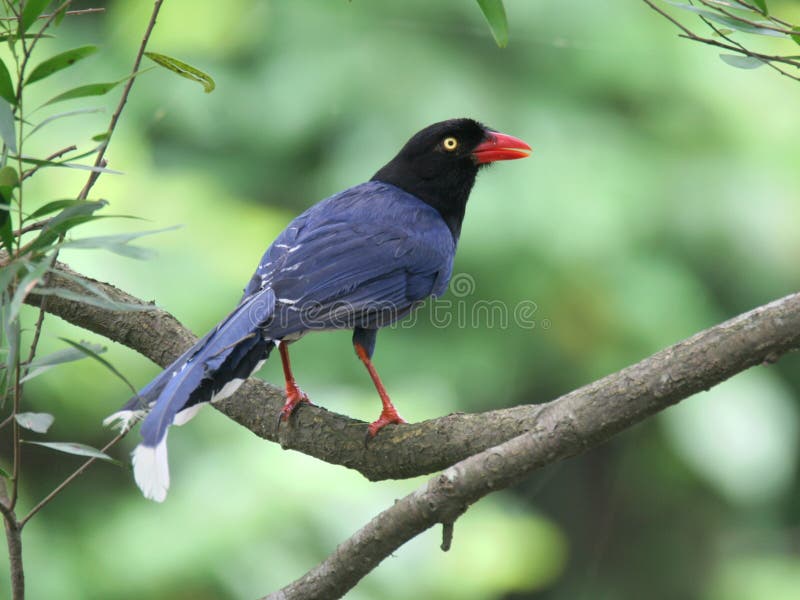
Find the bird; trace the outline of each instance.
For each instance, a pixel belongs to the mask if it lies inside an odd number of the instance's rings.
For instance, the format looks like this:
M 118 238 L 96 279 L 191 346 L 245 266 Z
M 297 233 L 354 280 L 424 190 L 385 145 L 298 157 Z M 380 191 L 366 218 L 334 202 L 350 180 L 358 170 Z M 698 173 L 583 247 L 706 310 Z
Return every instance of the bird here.
M 367 439 L 375 436 L 385 425 L 405 423 L 392 403 L 372 362 L 378 330 L 409 315 L 429 297 L 438 297 L 447 290 L 468 198 L 480 169 L 494 162 L 528 157 L 533 149 L 524 141 L 492 129 L 469 117 L 436 122 L 413 135 L 394 157 L 368 180 L 318 202 L 290 222 L 263 254 L 236 307 L 206 335 L 172 363 L 103 423 L 127 430 L 142 419 L 140 444 L 131 452 L 135 481 L 146 498 L 163 503 L 170 483 L 167 449 L 168 427 L 187 423 L 204 404 L 228 397 L 278 349 L 285 379 L 286 401 L 278 417 L 278 425 L 309 399 L 293 378 L 288 347 L 309 332 L 339 329 L 353 330 L 352 342 L 356 355 L 365 366 L 383 404 L 380 416 L 367 427 Z

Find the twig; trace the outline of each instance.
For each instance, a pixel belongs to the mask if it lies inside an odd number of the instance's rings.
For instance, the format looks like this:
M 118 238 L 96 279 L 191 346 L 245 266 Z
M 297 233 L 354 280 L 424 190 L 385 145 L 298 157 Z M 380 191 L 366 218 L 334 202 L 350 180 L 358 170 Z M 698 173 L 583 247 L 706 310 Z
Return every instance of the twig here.
M 66 16 L 80 16 L 88 14 L 99 13 L 105 12 L 105 8 L 101 7 L 94 8 L 91 8 L 69 11 L 64 12 Z M 57 10 L 56 12 L 40 15 L 37 20 L 54 18 L 57 15 Z M 18 20 L 18 17 L 0 17 L 0 21 L 14 21 Z
M 53 153 L 44 159 L 46 161 L 51 161 L 62 156 L 67 153 L 73 151 L 77 149 L 77 145 L 71 145 Z M 20 181 L 24 181 L 26 179 L 32 176 L 41 168 L 47 165 L 41 164 L 33 167 L 23 172 L 20 177 Z
M 137 52 L 131 72 L 131 76 L 126 83 L 122 95 L 114 113 L 111 118 L 105 139 L 98 153 L 94 166 L 98 167 L 104 164 L 106 150 L 128 98 L 130 92 L 135 80 L 148 42 L 156 22 L 163 0 L 155 0 L 151 16 Z M 78 196 L 78 199 L 86 199 L 90 191 L 100 174 L 99 172 L 93 171 L 90 174 L 84 187 Z
M 49 503 L 73 481 L 79 476 L 83 474 L 86 470 L 90 466 L 99 459 L 95 457 L 92 457 L 87 460 L 44 498 L 32 508 L 26 516 L 19 521 L 19 529 L 21 530 L 28 521 L 45 506 Z M 127 435 L 128 431 L 122 431 L 107 443 L 100 451 L 105 452 Z
M 735 42 L 724 36 L 727 41 L 732 43 L 725 43 L 709 38 L 698 35 L 668 13 L 659 7 L 650 0 L 641 0 L 647 5 L 678 28 L 682 32 L 679 36 L 693 41 L 725 49 L 738 54 L 753 58 L 756 58 L 774 67 L 771 63 L 776 62 L 789 65 L 796 68 L 800 69 L 800 61 L 790 56 L 774 55 L 770 55 L 753 51 L 748 49 L 737 42 Z M 781 74 L 800 82 L 800 76 L 797 76 L 781 69 L 777 69 Z M 756 23 L 755 26 L 761 26 Z

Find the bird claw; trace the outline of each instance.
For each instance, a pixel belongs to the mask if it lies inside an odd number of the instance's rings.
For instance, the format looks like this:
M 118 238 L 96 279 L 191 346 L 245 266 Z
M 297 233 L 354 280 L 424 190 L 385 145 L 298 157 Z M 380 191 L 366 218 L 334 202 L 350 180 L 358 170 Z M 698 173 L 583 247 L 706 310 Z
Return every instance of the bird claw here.
M 313 405 L 306 394 L 296 386 L 295 388 L 287 391 L 287 399 L 284 405 L 277 415 L 276 432 L 279 430 L 282 420 L 284 422 L 288 421 L 302 403 L 306 403 Z
M 394 410 L 384 410 L 376 421 L 369 424 L 365 437 L 364 445 L 367 446 L 370 440 L 374 438 L 381 429 L 390 424 L 406 424 L 407 422 Z

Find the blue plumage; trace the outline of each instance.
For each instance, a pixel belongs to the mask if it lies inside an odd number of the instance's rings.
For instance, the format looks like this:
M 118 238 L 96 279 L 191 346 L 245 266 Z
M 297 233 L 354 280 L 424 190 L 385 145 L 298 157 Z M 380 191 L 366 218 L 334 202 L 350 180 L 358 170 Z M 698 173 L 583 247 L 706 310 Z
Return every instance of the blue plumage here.
M 407 315 L 427 297 L 441 295 L 446 289 L 451 273 L 464 206 L 479 166 L 481 149 L 498 153 L 497 134 L 470 120 L 462 119 L 435 124 L 413 137 L 398 155 L 369 181 L 339 193 L 314 205 L 292 221 L 265 252 L 236 309 L 106 421 L 120 420 L 122 427 L 128 427 L 146 413 L 141 429 L 142 441 L 133 454 L 135 479 L 146 497 L 162 502 L 169 486 L 166 441 L 169 425 L 185 423 L 202 403 L 229 396 L 267 358 L 273 348 L 279 346 L 287 385 L 287 403 L 281 415 L 286 419 L 298 403 L 306 399 L 293 380 L 286 345 L 315 330 L 352 329 L 354 348 L 370 373 L 383 402 L 381 417 L 369 429 L 372 436 L 387 423 L 402 423 L 371 364 L 377 330 Z M 451 143 L 458 136 L 464 148 Z

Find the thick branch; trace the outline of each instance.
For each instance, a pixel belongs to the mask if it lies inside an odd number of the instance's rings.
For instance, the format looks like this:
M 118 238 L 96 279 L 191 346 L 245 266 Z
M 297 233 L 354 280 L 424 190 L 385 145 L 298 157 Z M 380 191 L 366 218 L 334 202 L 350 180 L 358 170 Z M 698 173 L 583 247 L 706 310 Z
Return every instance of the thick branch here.
M 356 469 L 370 479 L 404 478 L 434 472 L 528 431 L 536 431 L 544 420 L 559 419 L 565 445 L 574 437 L 582 448 L 595 445 L 617 432 L 682 399 L 710 387 L 751 366 L 776 360 L 783 353 L 800 347 L 800 294 L 793 294 L 697 334 L 634 365 L 545 404 L 522 406 L 479 414 L 458 414 L 400 427 L 387 427 L 366 449 L 363 442 L 366 424 L 316 407 L 302 406 L 288 425 L 283 425 L 278 436 L 274 427 L 285 398 L 281 389 L 252 378 L 232 397 L 216 405 L 219 410 L 259 436 L 326 461 Z M 48 295 L 47 310 L 75 324 L 133 348 L 164 367 L 197 339 L 172 316 L 161 310 L 118 312 Z M 109 284 L 89 280 L 115 300 L 135 304 L 146 304 Z M 68 278 L 53 276 L 47 286 L 65 288 L 80 294 L 85 291 Z M 41 299 L 32 295 L 27 301 L 36 304 Z M 76 277 L 64 264 L 57 267 Z

